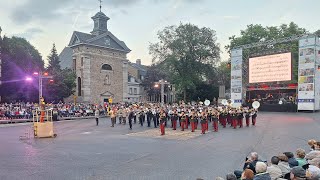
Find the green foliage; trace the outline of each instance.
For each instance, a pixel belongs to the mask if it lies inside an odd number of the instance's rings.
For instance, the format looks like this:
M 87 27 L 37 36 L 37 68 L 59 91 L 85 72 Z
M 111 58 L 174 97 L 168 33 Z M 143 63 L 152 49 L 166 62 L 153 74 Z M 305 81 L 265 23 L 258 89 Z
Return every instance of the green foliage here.
M 43 69 L 44 63 L 40 54 L 30 43 L 23 38 L 17 37 L 13 37 L 9 38 L 4 36 L 0 44 L 1 51 L 2 67 L 2 75 L 1 79 L 3 83 L 0 90 L 0 93 L 2 97 L 2 101 L 7 102 L 12 102 L 21 100 L 26 101 L 37 101 L 38 97 L 38 91 L 36 82 L 31 83 L 26 83 L 24 80 L 26 76 L 30 76 L 34 71 L 38 71 Z
M 155 83 L 162 79 L 166 79 L 168 78 L 163 71 L 161 71 L 160 65 L 156 65 L 154 64 L 150 66 L 146 69 L 147 71 L 147 72 L 142 83 L 142 85 L 146 91 L 149 96 L 159 93 L 158 94 L 160 93 L 160 88 L 156 88 L 154 87 Z
M 187 92 L 188 96 L 187 99 L 203 101 L 207 99 L 209 99 L 211 102 L 215 97 L 218 98 L 219 94 L 219 87 L 217 87 L 214 83 L 212 84 L 205 83 L 201 82 L 202 83 L 197 84 L 195 89 L 189 89 Z
M 215 73 L 217 74 L 213 77 L 217 77 L 214 79 L 212 79 L 212 83 L 222 85 L 224 85 L 226 89 L 229 89 L 230 87 L 231 68 L 229 67 L 228 66 L 228 62 L 226 61 L 223 62 L 222 61 L 218 67 L 217 66 Z
M 49 64 L 47 68 L 48 71 L 56 71 L 61 69 L 59 58 L 57 52 L 55 45 L 56 44 L 53 44 L 53 48 L 51 50 L 51 54 L 47 57 L 49 62 Z
M 48 57 L 49 66 L 47 67 L 47 71 L 53 78 L 54 82 L 50 83 L 46 82 L 45 85 L 45 96 L 44 96 L 47 102 L 54 102 L 56 103 L 63 99 L 68 97 L 74 93 L 74 88 L 76 87 L 75 78 L 76 80 L 76 75 L 71 69 L 67 69 L 61 70 L 59 58 L 55 47 L 55 44 L 53 44 L 53 47 L 49 56 Z
M 219 54 L 220 52 L 219 46 L 216 42 L 216 38 L 215 31 L 205 27 L 201 28 L 195 25 L 189 24 L 181 24 L 178 26 L 170 26 L 159 32 L 158 35 L 159 42 L 150 45 L 149 49 L 150 53 L 153 57 L 153 63 L 160 64 L 161 69 L 170 77 L 170 81 L 175 84 L 176 89 L 184 94 L 184 100 L 186 100 L 186 96 L 187 90 L 195 89 L 199 82 L 204 82 L 209 79 L 209 74 L 213 72 L 215 65 L 219 62 L 220 58 Z
M 252 24 L 247 26 L 247 29 L 241 31 L 239 37 L 233 36 L 229 37 L 230 44 L 225 47 L 228 52 L 233 48 L 237 46 L 254 43 L 258 42 L 262 42 L 272 40 L 276 40 L 276 39 L 288 37 L 296 35 L 305 34 L 307 31 L 303 28 L 301 28 L 296 24 L 292 22 L 288 25 L 286 23 L 279 26 L 262 27 L 264 26 L 258 24 L 254 25 Z M 293 80 L 290 82 L 297 82 L 298 72 L 298 41 L 292 41 L 294 42 L 281 43 L 270 46 L 264 46 L 247 49 L 244 50 L 243 54 L 250 56 L 251 55 L 262 53 L 270 54 L 279 52 L 279 50 L 292 52 L 293 62 L 292 60 L 293 68 Z

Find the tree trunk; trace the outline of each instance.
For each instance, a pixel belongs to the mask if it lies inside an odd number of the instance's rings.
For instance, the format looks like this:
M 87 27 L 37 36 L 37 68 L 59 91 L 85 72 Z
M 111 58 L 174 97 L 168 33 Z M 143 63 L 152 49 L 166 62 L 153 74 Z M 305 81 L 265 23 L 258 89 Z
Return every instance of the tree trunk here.
M 184 88 L 183 93 L 184 97 L 184 101 L 186 104 L 186 89 Z

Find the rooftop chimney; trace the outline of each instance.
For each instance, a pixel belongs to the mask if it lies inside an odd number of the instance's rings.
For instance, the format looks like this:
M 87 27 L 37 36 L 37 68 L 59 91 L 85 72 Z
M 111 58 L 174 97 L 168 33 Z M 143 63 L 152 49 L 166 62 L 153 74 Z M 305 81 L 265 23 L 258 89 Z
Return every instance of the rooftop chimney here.
M 141 65 L 141 59 L 137 59 L 136 62 L 136 64 Z

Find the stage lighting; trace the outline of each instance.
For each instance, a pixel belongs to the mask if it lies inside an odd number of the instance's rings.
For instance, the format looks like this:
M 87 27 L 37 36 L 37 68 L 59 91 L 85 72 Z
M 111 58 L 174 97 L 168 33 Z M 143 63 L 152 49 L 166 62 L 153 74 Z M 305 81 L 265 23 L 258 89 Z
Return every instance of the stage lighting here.
M 32 81 L 32 78 L 30 77 L 26 77 L 25 80 L 28 81 Z

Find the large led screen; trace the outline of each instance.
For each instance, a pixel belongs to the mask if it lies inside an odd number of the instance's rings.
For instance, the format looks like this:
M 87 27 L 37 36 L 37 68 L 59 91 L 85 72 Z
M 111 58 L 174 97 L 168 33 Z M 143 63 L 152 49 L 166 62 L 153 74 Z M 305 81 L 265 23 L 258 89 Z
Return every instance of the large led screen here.
M 283 54 L 278 54 L 265 56 L 250 58 L 249 61 L 249 83 L 271 82 L 280 81 L 290 81 L 292 77 L 291 54 L 292 53 L 281 53 Z

